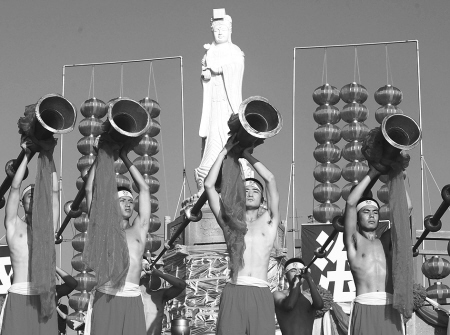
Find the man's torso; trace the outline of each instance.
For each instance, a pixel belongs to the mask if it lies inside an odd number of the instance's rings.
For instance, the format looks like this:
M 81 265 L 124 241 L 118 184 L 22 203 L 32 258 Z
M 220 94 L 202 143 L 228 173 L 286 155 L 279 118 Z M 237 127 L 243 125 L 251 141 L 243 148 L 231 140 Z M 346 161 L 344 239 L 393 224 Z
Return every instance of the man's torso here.
M 382 243 L 380 239 L 369 240 L 360 234 L 356 233 L 356 241 L 354 241 L 356 245 L 356 251 L 353 256 L 348 257 L 352 274 L 356 285 L 356 295 L 372 292 L 385 292 L 392 293 L 392 280 L 391 276 L 392 260 L 388 246 Z
M 294 307 L 291 311 L 286 311 L 281 308 L 276 306 L 275 310 L 276 312 L 277 320 L 283 335 L 311 335 L 314 321 L 315 311 L 312 307 L 311 302 L 304 294 L 300 294 L 298 298 L 297 302 Z M 287 297 L 289 293 L 288 289 L 281 292 Z
M 130 264 L 126 280 L 125 281 L 140 285 L 139 284 L 140 277 L 142 265 L 142 257 L 145 250 L 145 244 L 146 240 L 142 233 L 135 227 L 132 227 L 125 229 L 126 236 L 128 249 L 129 252 Z
M 277 231 L 277 224 L 271 221 L 268 211 L 267 211 L 253 222 L 247 222 L 247 226 L 248 230 L 245 236 L 245 250 L 243 255 L 244 261 L 244 267 L 238 272 L 238 276 L 246 276 L 258 278 L 266 281 L 270 254 L 273 247 Z
M 7 231 L 7 241 L 10 252 L 10 257 L 14 275 L 14 283 L 27 282 L 29 281 L 29 251 L 31 247 L 31 228 L 22 220 L 17 216 L 15 225 L 13 231 Z

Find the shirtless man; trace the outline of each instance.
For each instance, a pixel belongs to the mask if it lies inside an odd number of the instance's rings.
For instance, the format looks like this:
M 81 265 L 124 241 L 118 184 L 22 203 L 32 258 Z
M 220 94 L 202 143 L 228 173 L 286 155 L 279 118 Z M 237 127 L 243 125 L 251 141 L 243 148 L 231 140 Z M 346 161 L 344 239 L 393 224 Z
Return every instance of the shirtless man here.
M 260 214 L 260 207 L 263 202 L 263 185 L 255 179 L 247 179 L 245 183 L 246 195 L 246 209 L 245 218 L 248 230 L 245 236 L 245 250 L 243 254 L 244 264 L 238 272 L 236 280 L 231 280 L 224 289 L 221 296 L 217 328 L 217 334 L 222 335 L 251 335 L 255 334 L 262 335 L 273 335 L 275 331 L 275 313 L 273 297 L 270 291 L 267 276 L 269 257 L 276 238 L 279 221 L 279 196 L 274 175 L 260 162 L 252 156 L 253 147 L 244 149 L 242 155 L 253 167 L 265 182 L 267 193 L 268 210 Z M 225 228 L 221 218 L 220 207 L 221 198 L 214 187 L 223 161 L 228 152 L 237 144 L 231 137 L 211 168 L 204 184 L 208 197 L 209 205 L 225 235 Z M 229 251 L 231 262 L 236 255 Z
M 285 275 L 289 285 L 289 290 L 277 291 L 274 292 L 275 310 L 280 328 L 283 335 L 311 335 L 313 328 L 315 312 L 323 308 L 323 301 L 309 272 L 302 273 L 305 266 L 304 262 L 299 258 L 291 258 L 285 264 Z M 310 293 L 302 292 L 302 283 L 306 280 L 310 289 Z
M 144 308 L 146 323 L 147 335 L 160 335 L 162 331 L 162 325 L 164 313 L 164 307 L 166 303 L 181 294 L 186 287 L 185 281 L 174 276 L 165 273 L 159 270 L 161 263 L 156 263 L 155 268 L 150 271 L 150 263 L 146 260 L 144 260 L 143 269 L 143 275 L 140 281 L 140 287 L 144 304 Z M 168 288 L 164 288 L 152 289 L 152 280 L 157 280 L 157 277 L 165 280 L 172 286 Z
M 13 178 L 10 191 L 5 210 L 5 218 L 6 238 L 9 249 L 13 273 L 13 282 L 8 295 L 4 312 L 3 322 L 0 333 L 5 335 L 14 334 L 57 334 L 57 318 L 56 314 L 45 320 L 39 319 L 40 303 L 40 297 L 30 283 L 30 270 L 31 266 L 29 254 L 31 249 L 32 233 L 32 217 L 34 184 L 27 186 L 20 195 L 20 189 L 31 153 L 29 141 L 25 141 L 21 146 L 25 151 L 25 155 Z M 52 168 L 52 199 L 53 225 L 55 228 L 59 218 L 58 180 L 55 167 L 53 163 Z M 18 214 L 19 203 L 24 209 L 25 215 L 22 219 Z M 35 138 L 35 144 L 40 143 Z
M 118 189 L 118 200 L 122 217 L 121 228 L 125 231 L 130 261 L 125 286 L 119 293 L 106 284 L 96 290 L 90 327 L 92 334 L 99 335 L 105 334 L 112 335 L 116 334 L 121 335 L 140 335 L 145 334 L 145 324 L 144 309 L 139 286 L 141 271 L 141 262 L 145 247 L 146 239 L 149 227 L 151 212 L 150 204 L 151 200 L 149 188 L 141 174 L 129 159 L 127 155 L 131 148 L 125 144 L 120 150 L 120 157 L 128 169 L 135 183 L 139 189 L 139 212 L 131 225 L 129 221 L 133 213 L 134 203 L 132 194 L 130 190 Z M 91 168 L 86 185 L 86 196 L 88 208 L 92 205 L 93 185 L 96 168 Z
M 356 288 L 356 298 L 350 321 L 349 334 L 402 334 L 403 324 L 400 313 L 392 307 L 392 297 L 393 291 L 391 241 L 390 230 L 385 231 L 379 239 L 375 232 L 379 221 L 379 204 L 371 198 L 361 198 L 371 180 L 379 176 L 379 172 L 371 166 L 368 173 L 351 192 L 346 200 L 344 240 L 347 251 L 347 255 Z M 410 200 L 407 195 L 408 207 L 411 208 Z

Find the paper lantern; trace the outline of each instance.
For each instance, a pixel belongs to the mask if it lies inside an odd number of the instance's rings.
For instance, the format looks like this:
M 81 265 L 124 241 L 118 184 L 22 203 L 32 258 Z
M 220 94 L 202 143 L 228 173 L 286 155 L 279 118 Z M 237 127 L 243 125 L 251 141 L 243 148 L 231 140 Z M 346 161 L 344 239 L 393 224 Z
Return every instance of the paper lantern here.
M 161 247 L 162 243 L 162 238 L 156 235 L 148 233 L 147 236 L 145 246 L 145 250 L 149 250 L 151 252 L 155 252 Z
M 346 165 L 342 171 L 342 176 L 346 181 L 353 182 L 358 182 L 366 175 L 369 170 L 369 168 L 366 164 L 359 162 L 351 162 Z
M 101 100 L 94 97 L 92 98 L 87 100 L 81 105 L 80 110 L 81 114 L 86 118 L 91 117 L 102 118 L 106 115 L 107 111 L 106 104 Z
M 86 232 L 88 227 L 89 221 L 89 217 L 88 219 L 87 213 L 82 213 L 80 216 L 74 219 L 73 223 L 76 230 L 82 232 Z
M 81 233 L 80 233 L 74 236 L 72 240 L 72 245 L 75 250 L 79 252 L 83 252 L 87 236 L 87 233 L 85 232 Z
M 389 105 L 382 106 L 376 110 L 375 114 L 375 118 L 378 123 L 382 124 L 384 118 L 390 115 L 397 114 L 403 114 L 403 111 L 399 108 L 395 106 L 388 104 Z
M 144 155 L 146 156 L 141 156 L 136 158 L 133 163 L 141 174 L 145 174 L 152 175 L 159 171 L 160 165 L 157 159 L 153 157 L 148 156 Z
M 331 143 L 326 143 L 320 145 L 316 147 L 313 153 L 314 158 L 320 163 L 325 163 L 329 162 L 331 163 L 335 163 L 340 160 L 341 156 L 341 151 L 339 147 Z
M 442 279 L 446 277 L 450 274 L 450 262 L 445 259 L 438 256 L 433 256 L 425 261 L 422 265 L 422 272 L 427 278 L 432 279 Z
M 82 253 L 79 253 L 74 255 L 71 261 L 71 264 L 74 269 L 79 272 L 89 272 L 93 270 L 87 265 L 83 259 Z
M 318 107 L 317 108 L 313 114 L 313 117 L 316 122 L 320 125 L 327 124 L 327 123 L 334 124 L 338 123 L 341 120 L 340 113 L 339 109 L 337 107 L 330 105 L 322 105 Z
M 316 166 L 313 173 L 315 180 L 316 180 L 322 183 L 328 182 L 333 183 L 337 182 L 340 179 L 341 175 L 341 169 L 338 165 L 331 163 L 323 163 L 321 164 Z
M 96 277 L 93 275 L 86 272 L 84 272 L 77 274 L 74 278 L 77 280 L 78 284 L 76 288 L 76 290 L 81 291 L 85 291 L 89 292 L 90 291 L 96 286 L 97 282 Z
M 387 203 L 389 202 L 389 189 L 388 185 L 384 184 L 377 192 L 377 196 L 379 200 L 386 204 Z
M 161 226 L 161 221 L 157 215 L 151 214 L 149 226 L 148 232 L 151 233 L 156 232 Z
M 326 124 L 318 127 L 314 132 L 314 136 L 315 140 L 320 144 L 323 144 L 327 142 L 336 143 L 340 141 L 341 137 L 341 131 L 339 127 L 335 125 L 330 124 Z
M 348 143 L 347 143 L 342 151 L 342 154 L 343 158 L 350 162 L 359 161 L 365 161 L 365 158 L 361 151 L 362 145 L 362 143 L 358 141 L 353 141 Z
M 315 103 L 319 105 L 326 105 L 324 104 L 334 105 L 339 102 L 340 99 L 339 94 L 339 90 L 335 87 L 327 83 L 315 89 L 312 96 Z
M 84 155 L 86 155 L 95 154 L 94 145 L 95 137 L 91 135 L 84 137 L 77 142 L 77 148 L 80 153 Z
M 120 187 L 124 187 L 128 189 L 131 189 L 131 183 L 128 177 L 125 176 L 121 174 L 116 174 L 116 180 L 118 189 Z
M 313 215 L 314 219 L 318 221 L 323 223 L 330 222 L 334 217 L 342 214 L 342 210 L 337 205 L 330 203 L 326 202 L 328 203 L 323 203 L 313 209 Z
M 341 119 L 346 122 L 349 123 L 355 121 L 362 122 L 366 120 L 369 114 L 369 112 L 366 106 L 362 104 L 354 102 L 352 102 L 347 104 L 342 108 L 341 113 Z
M 313 195 L 316 201 L 323 203 L 327 201 L 333 203 L 339 200 L 340 196 L 340 188 L 336 185 L 332 183 L 323 183 L 316 186 L 313 191 Z
M 90 154 L 88 155 L 83 156 L 78 160 L 77 167 L 77 168 L 80 172 L 86 169 L 89 169 L 91 165 L 92 165 L 96 158 L 96 156 L 92 154 Z
M 151 119 L 150 122 L 150 126 L 146 133 L 143 134 L 146 135 L 144 134 L 151 136 L 149 137 L 154 137 L 158 135 L 160 133 L 161 127 L 159 122 L 155 119 Z
M 346 85 L 341 88 L 340 93 L 340 98 L 346 103 L 350 103 L 354 102 L 362 104 L 363 103 L 367 100 L 368 94 L 367 89 L 362 85 L 355 82 Z
M 88 292 L 84 292 L 80 293 L 76 293 L 71 295 L 69 299 L 69 306 L 73 309 L 77 311 L 86 311 L 89 303 L 89 300 L 90 296 Z
M 150 176 L 146 174 L 143 175 L 145 181 L 149 187 L 150 189 L 150 193 L 153 194 L 157 192 L 159 190 L 160 186 L 159 180 L 153 176 Z M 133 181 L 132 186 L 132 187 L 135 192 L 139 192 L 138 188 L 137 187 Z
M 99 119 L 94 117 L 89 117 L 91 118 L 86 118 L 80 121 L 78 129 L 83 136 L 87 136 L 91 135 L 95 137 L 96 137 L 102 133 L 103 131 L 102 129 L 103 121 Z
M 138 145 L 133 148 L 134 152 L 138 155 L 142 156 L 146 154 L 147 155 L 152 156 L 158 153 L 159 151 L 159 144 L 157 140 L 147 135 L 144 135 L 140 141 Z
M 341 194 L 342 198 L 346 201 L 347 201 L 348 196 L 350 193 L 352 188 L 356 185 L 357 185 L 357 182 L 353 182 L 346 184 L 342 189 Z
M 341 132 L 342 137 L 345 141 L 349 142 L 354 141 L 363 141 L 366 137 L 369 132 L 369 129 L 364 123 L 355 121 L 344 126 Z
M 140 100 L 139 103 L 150 113 L 150 117 L 153 118 L 159 117 L 161 109 L 159 103 L 154 100 L 149 98 L 150 97 L 144 97 L 146 98 Z
M 427 297 L 433 299 L 445 299 L 449 297 L 450 297 L 450 288 L 446 285 L 445 285 L 440 282 L 436 282 L 436 283 L 432 285 L 426 289 L 427 293 Z
M 403 98 L 403 94 L 402 91 L 397 88 L 393 86 L 388 84 L 378 89 L 374 94 L 374 98 L 376 102 L 380 105 L 385 105 L 390 104 L 395 106 L 396 105 L 400 104 Z

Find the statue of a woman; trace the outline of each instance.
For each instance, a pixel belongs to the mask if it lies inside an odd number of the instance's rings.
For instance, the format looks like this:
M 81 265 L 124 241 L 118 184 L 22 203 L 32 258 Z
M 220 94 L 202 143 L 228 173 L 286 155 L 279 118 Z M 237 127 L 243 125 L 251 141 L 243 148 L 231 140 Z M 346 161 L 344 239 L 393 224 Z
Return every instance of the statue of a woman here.
M 202 60 L 202 70 L 201 79 L 203 86 L 203 103 L 201 120 L 199 134 L 202 139 L 202 159 L 200 165 L 195 171 L 195 177 L 199 191 L 203 190 L 203 181 L 208 173 L 210 168 L 227 141 L 229 129 L 227 123 L 232 113 L 237 113 L 239 106 L 242 101 L 242 82 L 244 70 L 244 54 L 239 47 L 231 42 L 232 20 L 230 16 L 225 15 L 220 18 L 213 18 L 211 26 L 214 38 L 214 43 L 205 45 L 206 52 Z

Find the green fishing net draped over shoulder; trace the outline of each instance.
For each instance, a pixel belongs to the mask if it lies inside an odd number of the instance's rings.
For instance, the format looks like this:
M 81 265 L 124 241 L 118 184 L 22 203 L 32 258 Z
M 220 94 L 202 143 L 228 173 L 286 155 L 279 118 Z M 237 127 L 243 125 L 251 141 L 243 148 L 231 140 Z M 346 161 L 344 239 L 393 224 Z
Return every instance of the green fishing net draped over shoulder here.
M 89 221 L 86 244 L 83 254 L 86 264 L 95 271 L 97 278 L 97 288 L 109 281 L 112 287 L 118 289 L 124 286 L 129 266 L 129 256 L 125 233 L 120 225 L 121 219 L 117 197 L 117 185 L 114 168 L 113 150 L 111 144 L 107 141 L 100 141 L 97 159 L 96 173 L 93 188 L 92 202 L 89 214 Z
M 222 169 L 221 190 L 221 197 L 220 220 L 224 234 L 230 259 L 229 267 L 230 269 L 230 276 L 234 281 L 237 277 L 238 272 L 244 265 L 243 254 L 245 250 L 245 235 L 247 232 L 247 226 L 245 220 L 245 190 L 244 181 L 242 177 L 241 168 L 238 160 L 240 155 L 233 151 L 231 151 L 224 160 Z

